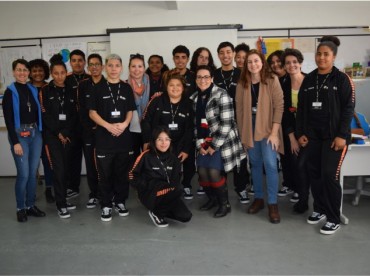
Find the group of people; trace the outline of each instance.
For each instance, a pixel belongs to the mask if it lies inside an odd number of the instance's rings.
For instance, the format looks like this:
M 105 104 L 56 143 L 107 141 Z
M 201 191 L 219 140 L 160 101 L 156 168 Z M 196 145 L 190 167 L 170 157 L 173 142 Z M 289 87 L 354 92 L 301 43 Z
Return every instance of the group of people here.
M 208 199 L 199 209 L 205 211 L 215 208 L 214 217 L 224 217 L 231 211 L 226 176 L 232 171 L 234 188 L 242 204 L 250 203 L 246 186 L 252 183 L 253 202 L 246 211 L 254 215 L 265 207 L 264 174 L 266 178 L 268 216 L 270 223 L 280 223 L 278 196 L 292 194 L 293 210 L 298 213 L 304 213 L 309 209 L 308 202 L 310 188 L 314 199 L 313 212 L 306 221 L 312 225 L 327 220 L 319 232 L 332 235 L 340 228 L 341 189 L 339 183 L 340 166 L 346 153 L 346 145 L 351 142 L 350 126 L 355 104 L 354 87 L 349 77 L 333 66 L 340 42 L 337 37 L 325 36 L 318 45 L 315 58 L 317 69 L 306 75 L 301 70 L 303 55 L 299 50 L 290 48 L 270 54 L 267 60 L 262 53 L 243 43 L 235 47 L 229 42 L 221 42 L 216 50 L 222 67 L 216 68 L 211 52 L 203 46 L 194 51 L 189 70 L 190 50 L 181 44 L 173 49 L 174 69 L 169 70 L 160 55 L 151 55 L 148 60 L 149 66 L 146 70 L 144 57 L 139 54 L 131 54 L 128 66 L 129 76 L 127 82 L 120 79 L 123 67 L 121 58 L 115 54 L 107 55 L 104 66 L 101 55 L 91 54 L 87 59 L 87 67 L 90 74 L 85 73 L 85 54 L 77 49 L 69 53 L 72 72 L 68 74 L 61 55 L 54 55 L 50 60 L 50 69 L 44 60 L 27 61 L 20 59 L 13 62 L 14 83 L 5 90 L 3 102 L 4 116 L 9 135 L 9 141 L 17 169 L 16 185 L 17 219 L 21 222 L 27 221 L 28 216 L 42 217 L 46 214 L 35 205 L 36 177 L 40 156 L 43 162 L 46 186 L 45 194 L 48 202 L 55 202 L 60 218 L 69 218 L 71 209 L 77 208 L 68 199 L 79 195 L 82 153 L 85 157 L 87 180 L 90 190 L 87 208 L 94 208 L 100 203 L 102 221 L 111 221 L 113 208 L 120 216 L 130 215 L 126 205 L 131 184 L 156 227 L 167 227 L 167 219 L 189 222 L 193 215 L 181 199 L 193 199 L 191 181 L 197 171 L 199 187 L 197 193 L 206 195 Z M 279 190 L 278 160 L 281 161 L 283 176 L 282 190 Z M 46 83 L 50 73 L 52 80 Z M 105 68 L 106 78 L 102 73 Z

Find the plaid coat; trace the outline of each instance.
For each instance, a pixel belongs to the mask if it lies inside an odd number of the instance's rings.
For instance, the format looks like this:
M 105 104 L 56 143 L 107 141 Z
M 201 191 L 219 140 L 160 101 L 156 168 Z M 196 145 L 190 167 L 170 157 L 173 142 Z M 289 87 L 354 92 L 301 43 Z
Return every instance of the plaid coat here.
M 246 158 L 246 154 L 241 143 L 236 125 L 234 114 L 233 101 L 225 90 L 215 85 L 214 85 L 209 99 L 206 106 L 206 118 L 210 132 L 210 137 L 213 137 L 212 146 L 216 151 L 220 149 L 225 171 L 227 172 L 231 171 L 235 166 L 240 167 L 240 163 L 242 159 Z M 198 95 L 198 91 L 189 97 L 193 102 L 194 113 L 196 109 Z M 203 139 L 197 139 L 197 127 L 195 127 L 196 146 L 199 151 Z

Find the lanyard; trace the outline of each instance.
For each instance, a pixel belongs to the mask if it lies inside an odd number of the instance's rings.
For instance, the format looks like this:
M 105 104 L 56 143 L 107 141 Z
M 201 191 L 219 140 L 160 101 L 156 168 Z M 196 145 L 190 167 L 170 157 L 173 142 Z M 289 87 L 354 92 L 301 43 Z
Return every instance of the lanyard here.
M 60 105 L 60 106 L 62 110 L 62 112 L 61 110 L 62 114 L 64 114 L 64 110 L 65 94 L 65 88 L 64 86 L 61 93 L 58 93 L 58 98 Z M 54 85 L 54 86 L 56 89 L 58 88 Z M 61 96 L 62 94 L 62 98 Z
M 326 81 L 331 73 L 331 72 L 327 74 L 322 84 L 321 85 L 319 89 L 318 86 L 318 73 L 316 76 L 316 102 L 318 102 L 319 94 L 319 93 L 321 90 Z
M 173 113 L 173 110 L 172 103 L 170 103 L 171 110 L 172 124 L 174 124 L 174 119 L 178 111 L 180 104 L 179 102 L 175 111 L 175 113 Z
M 254 96 L 256 100 L 256 107 L 258 104 L 258 98 L 256 94 L 254 84 L 251 83 L 251 89 Z
M 163 164 L 158 155 L 157 154 L 157 159 L 158 159 L 165 173 L 167 180 L 168 184 L 171 184 L 170 181 L 167 170 L 166 166 Z
M 120 82 L 119 84 L 117 94 L 117 98 L 115 101 L 113 94 L 112 95 L 112 91 L 109 83 L 107 80 L 107 85 L 109 89 L 111 97 L 115 110 L 116 111 L 117 111 L 116 100 L 117 100 L 117 103 L 120 95 Z
M 221 70 L 221 74 L 223 81 L 226 90 L 229 91 L 232 81 L 232 80 L 234 73 L 234 68 L 233 68 L 230 76 L 227 80 L 223 74 L 222 69 Z M 230 80 L 229 85 L 227 85 L 226 81 L 227 81 Z

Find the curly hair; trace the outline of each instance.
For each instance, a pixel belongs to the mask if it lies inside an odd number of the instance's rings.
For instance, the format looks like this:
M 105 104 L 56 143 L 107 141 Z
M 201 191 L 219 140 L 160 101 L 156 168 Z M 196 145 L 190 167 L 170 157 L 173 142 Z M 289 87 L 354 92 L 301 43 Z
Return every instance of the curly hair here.
M 45 76 L 44 75 L 44 80 L 45 80 L 49 79 L 50 75 L 49 65 L 48 64 L 45 60 L 41 59 L 34 59 L 29 62 L 29 64 L 32 71 L 32 68 L 39 67 L 43 69 Z M 33 81 L 33 80 L 30 74 L 30 80 Z

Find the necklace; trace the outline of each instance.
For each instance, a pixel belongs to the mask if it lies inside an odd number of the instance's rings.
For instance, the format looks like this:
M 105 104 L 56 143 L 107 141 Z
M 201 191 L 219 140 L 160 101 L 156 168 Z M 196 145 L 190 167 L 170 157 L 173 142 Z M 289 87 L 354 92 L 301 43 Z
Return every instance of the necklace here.
M 223 75 L 223 71 L 221 68 L 221 74 L 223 81 L 226 90 L 229 91 L 232 81 L 232 80 L 234 73 L 234 68 L 233 68 L 229 78 L 225 78 L 224 73 Z M 228 81 L 228 85 L 227 83 Z
M 330 76 L 331 72 L 329 72 L 326 76 L 319 89 L 318 85 L 318 81 L 319 77 L 317 76 L 319 75 L 317 72 L 316 79 L 316 102 L 318 102 L 319 94 L 319 93 L 323 87 L 325 83 L 329 76 Z

